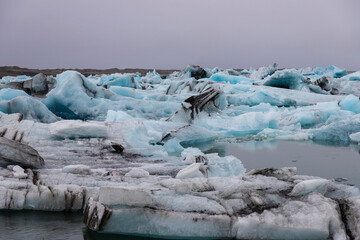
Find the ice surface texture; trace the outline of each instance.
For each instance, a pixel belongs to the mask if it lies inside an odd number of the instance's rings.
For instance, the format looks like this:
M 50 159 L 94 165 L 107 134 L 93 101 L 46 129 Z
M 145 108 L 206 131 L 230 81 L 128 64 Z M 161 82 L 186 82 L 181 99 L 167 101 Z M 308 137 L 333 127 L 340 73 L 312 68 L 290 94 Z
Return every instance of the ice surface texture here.
M 275 64 L 257 70 L 207 69 L 190 65 L 183 71 L 162 77 L 154 71 L 144 76 L 137 74 L 116 74 L 86 77 L 77 72 L 67 71 L 54 77 L 40 74 L 32 78 L 24 76 L 1 78 L 0 86 L 0 209 L 25 209 L 49 211 L 84 211 L 84 222 L 93 230 L 106 232 L 186 238 L 293 239 L 360 239 L 360 192 L 357 188 L 314 177 L 296 175 L 294 168 L 252 170 L 247 172 L 240 159 L 230 156 L 221 157 L 216 154 L 206 154 L 196 147 L 220 138 L 248 140 L 275 139 L 308 140 L 342 143 L 359 142 L 360 124 L 360 84 L 358 71 L 350 74 L 336 67 L 278 70 Z

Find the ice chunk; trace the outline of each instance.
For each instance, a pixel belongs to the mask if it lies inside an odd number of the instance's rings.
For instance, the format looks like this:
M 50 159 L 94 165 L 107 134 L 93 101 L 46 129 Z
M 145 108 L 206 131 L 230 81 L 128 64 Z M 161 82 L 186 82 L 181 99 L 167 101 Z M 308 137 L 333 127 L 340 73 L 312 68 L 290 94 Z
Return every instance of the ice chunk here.
M 210 198 L 204 197 L 196 196 L 188 194 L 174 194 L 171 192 L 163 192 L 153 195 L 153 204 L 160 207 L 158 209 L 166 210 L 170 210 L 178 212 L 191 212 L 189 213 L 197 212 L 209 214 L 226 214 L 226 211 L 223 206 L 222 206 L 214 200 L 208 199 Z
M 250 78 L 255 79 L 264 79 L 264 78 L 273 74 L 277 71 L 277 64 L 275 63 L 266 67 L 261 67 L 256 71 L 255 71 L 250 74 Z
M 49 76 L 46 76 L 42 73 L 40 73 L 36 75 L 31 79 L 17 79 L 14 81 L 10 81 L 5 84 L 5 86 L 10 88 L 22 90 L 29 94 L 33 95 L 34 96 L 42 96 L 45 94 L 54 87 L 56 83 L 55 79 Z
M 250 112 L 234 117 L 205 117 L 198 118 L 195 122 L 196 125 L 202 126 L 208 129 L 217 131 L 226 136 L 242 136 L 250 134 L 256 134 L 266 128 L 271 128 L 275 129 L 278 128 L 278 121 L 282 115 L 278 112 L 270 111 L 268 112 Z
M 152 203 L 152 198 L 150 194 L 146 191 L 138 189 L 125 188 L 113 187 L 101 187 L 100 190 L 99 196 L 99 200 L 102 204 L 109 205 L 122 205 L 138 207 L 143 207 Z
M 46 79 L 45 75 L 42 73 L 38 73 L 40 74 L 35 75 L 32 80 L 32 88 L 34 91 L 35 92 L 43 92 L 47 90 Z
M 233 231 L 236 231 L 236 238 L 239 239 L 326 239 L 331 236 L 334 239 L 347 239 L 345 230 L 342 224 L 341 217 L 337 210 L 337 203 L 320 195 L 312 194 L 307 196 L 303 202 L 299 201 L 287 201 L 280 207 L 266 210 L 261 213 L 254 213 L 244 217 L 239 217 L 237 221 L 234 225 Z
M 342 96 L 330 95 L 319 94 L 289 89 L 269 87 L 265 86 L 256 86 L 258 85 L 250 86 L 246 85 L 236 86 L 232 87 L 227 87 L 223 89 L 226 96 L 226 100 L 228 101 L 228 105 L 232 105 L 236 106 L 245 105 L 253 106 L 258 105 L 262 103 L 268 103 L 274 106 L 303 106 L 312 105 L 320 102 L 324 102 L 337 101 L 342 99 Z M 271 76 L 272 78 L 275 74 Z
M 182 153 L 181 154 L 182 157 L 185 158 L 190 155 L 191 156 L 195 156 L 204 155 L 204 154 L 200 149 L 191 147 L 187 147 L 189 148 L 184 149 Z
M 102 230 L 104 226 L 107 222 L 112 213 L 112 210 L 108 208 L 99 202 L 98 201 L 94 201 L 93 198 L 90 198 L 85 208 L 83 222 L 91 229 L 95 231 Z
M 182 146 L 187 147 L 196 144 L 202 143 L 209 142 L 213 140 L 215 136 L 214 132 L 202 127 L 198 125 L 184 125 L 172 131 L 165 133 L 160 142 L 166 142 L 172 139 L 173 138 L 177 138 Z M 174 143 L 176 142 L 171 142 Z M 183 150 L 182 148 L 181 151 Z
M 196 79 L 199 79 L 207 77 L 207 73 L 204 69 L 199 66 L 195 65 L 188 65 L 183 71 L 185 75 L 188 74 L 190 78 L 191 77 L 192 77 Z
M 343 107 L 346 110 L 354 112 L 356 114 L 360 113 L 360 102 L 359 97 L 357 97 L 353 95 L 348 95 L 340 101 L 339 105 Z
M 4 77 L 0 79 L 0 83 L 5 84 L 11 82 L 23 82 L 27 80 L 29 80 L 32 78 L 29 76 L 24 75 L 20 75 L 18 76 L 4 76 Z
M 125 112 L 123 111 L 116 111 L 110 110 L 107 112 L 107 116 L 105 122 L 114 122 L 123 120 L 132 118 L 132 116 L 131 116 Z
M 23 168 L 17 165 L 16 165 L 12 167 L 12 169 L 14 177 L 19 178 L 27 178 L 28 176 L 25 172 Z M 9 166 L 8 167 L 9 169 Z
M 297 168 L 295 167 L 285 167 L 280 169 L 268 168 L 258 169 L 254 169 L 246 173 L 246 175 L 256 175 L 260 174 L 266 176 L 270 176 L 275 177 L 279 179 L 289 179 L 289 178 L 294 176 L 297 172 Z
M 35 149 L 27 145 L 20 143 L 19 142 L 2 137 L 0 137 L 0 165 L 4 166 L 9 165 L 15 164 L 23 167 L 32 168 L 41 168 L 45 166 L 44 160 Z
M 339 68 L 335 66 L 329 66 L 325 68 L 315 67 L 313 70 L 316 75 L 324 76 L 328 76 L 338 78 L 345 76 L 347 73 L 347 71 Z
M 86 122 L 79 120 L 62 120 L 64 121 L 59 121 L 55 123 L 53 123 L 49 126 L 51 134 L 54 136 L 62 138 L 106 138 L 108 135 L 106 126 L 104 124 L 96 122 Z
M 200 162 L 200 161 L 197 160 L 198 157 L 200 160 L 200 157 L 205 155 L 206 154 L 202 153 L 200 149 L 196 148 L 189 147 L 185 149 L 181 152 L 181 157 L 183 158 L 185 163 L 191 163 L 189 164 L 196 162 Z M 206 162 L 206 160 L 202 161 L 201 162 L 205 162 Z M 205 160 L 205 157 L 204 158 Z
M 341 78 L 349 81 L 360 81 L 360 71 L 356 71 L 358 72 L 354 72 L 344 76 Z
M 207 169 L 204 163 L 194 163 L 192 164 L 181 170 L 180 170 L 176 176 L 176 178 L 180 179 L 193 178 L 200 178 L 207 177 Z
M 220 157 L 216 154 L 207 154 L 206 157 L 208 159 L 207 163 L 208 167 L 208 177 L 224 177 L 237 176 L 237 175 L 245 173 L 246 170 L 240 160 L 233 156 Z
M 5 106 L 2 106 L 1 101 L 0 104 L 0 109 L 4 112 L 9 114 L 14 113 L 20 113 L 23 115 L 24 119 L 37 120 L 41 122 L 48 123 L 54 122 L 58 120 L 59 118 L 57 117 L 50 111 L 48 109 L 43 103 L 36 99 L 31 97 L 25 96 L 18 96 L 6 102 Z
M 4 100 L 7 101 L 8 101 L 19 96 L 29 96 L 28 94 L 21 90 L 19 90 L 8 88 L 3 88 L 5 89 L 0 89 L 0 101 Z
M 130 209 L 119 209 L 113 210 L 110 218 L 104 227 L 103 232 L 113 233 L 115 228 L 119 233 L 150 235 L 156 237 L 167 238 L 171 238 L 175 236 L 178 238 L 189 238 L 193 239 L 200 238 L 228 238 L 230 234 L 231 217 L 224 215 L 212 215 L 196 213 L 188 213 L 158 210 L 135 208 Z
M 198 95 L 192 96 L 184 100 L 184 104 L 183 104 L 181 109 L 177 112 L 170 118 L 172 121 L 187 122 L 192 122 L 199 113 L 203 111 L 213 111 L 217 109 L 218 109 L 218 107 L 215 102 L 220 96 L 222 92 L 221 90 L 214 86 L 211 86 L 210 88 Z
M 349 233 L 349 237 L 352 239 L 360 239 L 360 196 L 355 196 L 357 197 L 350 197 L 339 201 L 339 205 L 345 218 L 345 222 L 347 223 L 347 229 Z
M 320 141 L 322 142 L 327 141 L 341 143 L 349 143 L 351 140 L 349 136 L 350 135 L 357 132 L 360 132 L 360 120 L 355 118 L 355 119 L 349 118 L 351 119 L 348 119 L 342 120 L 325 125 L 319 128 L 309 130 L 310 138 L 315 141 Z
M 293 70 L 281 70 L 283 71 L 278 71 L 276 72 L 272 75 L 266 78 L 263 83 L 264 86 L 269 86 L 281 88 L 293 89 L 300 90 L 306 85 L 305 80 L 306 82 L 306 78 L 295 71 Z
M 234 76 L 222 73 L 215 73 L 217 74 L 213 74 L 210 78 L 211 81 L 228 83 L 231 84 L 251 84 L 255 82 L 260 82 L 253 79 L 245 77 L 246 76 Z
M 149 176 L 149 172 L 143 169 L 139 168 L 132 168 L 129 172 L 125 174 L 125 177 L 140 178 L 148 177 Z
M 326 194 L 325 193 L 327 189 L 327 184 L 329 181 L 330 180 L 322 179 L 312 179 L 310 180 L 306 180 L 296 184 L 290 193 L 291 196 L 296 196 L 305 195 L 313 192 L 317 192 L 322 194 Z
M 108 102 L 110 97 L 115 97 L 115 94 L 106 89 L 98 87 L 79 73 L 74 71 L 67 71 L 57 76 L 57 86 L 47 94 L 47 98 L 44 102 L 51 111 L 62 118 L 83 119 L 99 117 L 97 115 L 105 115 L 109 107 Z
M 87 175 L 91 174 L 91 171 L 89 166 L 83 165 L 68 165 L 64 167 L 63 166 L 62 172 L 67 173 L 76 174 Z
M 350 136 L 351 141 L 355 142 L 360 143 L 360 132 L 356 132 L 358 133 L 356 133 L 350 134 L 349 138 Z
M 100 84 L 108 88 L 111 86 L 119 86 L 131 88 L 140 88 L 140 86 L 138 80 L 138 75 L 134 74 L 112 74 L 110 75 L 102 75 L 101 79 Z
M 180 145 L 180 140 L 176 138 L 173 138 L 169 140 L 164 144 L 164 149 L 170 154 L 176 154 L 181 152 L 185 149 Z
M 214 82 L 206 80 L 205 80 L 204 80 L 184 79 L 186 80 L 181 80 L 171 81 L 165 93 L 168 95 L 182 94 L 195 93 L 199 93 L 204 91 L 211 86 Z M 168 98 L 169 100 L 174 99 L 175 96 L 172 96 L 172 98 Z M 184 98 L 179 97 L 182 99 Z

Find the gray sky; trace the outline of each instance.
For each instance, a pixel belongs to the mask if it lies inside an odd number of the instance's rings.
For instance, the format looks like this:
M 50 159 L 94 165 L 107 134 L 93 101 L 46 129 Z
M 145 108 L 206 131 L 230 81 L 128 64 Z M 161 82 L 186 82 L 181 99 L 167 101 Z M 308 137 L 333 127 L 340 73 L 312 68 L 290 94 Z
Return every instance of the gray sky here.
M 360 70 L 360 0 L 354 0 L 30 0 L 0 0 L 0 65 L 14 65 L 33 68 L 53 68 L 66 67 L 93 68 L 129 67 L 158 68 L 183 68 L 189 63 L 197 64 L 205 67 L 240 68 L 257 67 L 277 62 L 280 67 L 297 67 L 334 65 L 351 70 Z

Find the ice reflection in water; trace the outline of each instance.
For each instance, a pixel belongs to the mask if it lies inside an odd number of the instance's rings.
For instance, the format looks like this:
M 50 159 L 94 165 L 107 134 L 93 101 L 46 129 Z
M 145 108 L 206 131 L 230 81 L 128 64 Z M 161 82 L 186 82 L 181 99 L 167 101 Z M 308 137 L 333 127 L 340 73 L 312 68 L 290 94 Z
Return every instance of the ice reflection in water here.
M 132 239 L 137 240 L 144 240 L 149 238 L 142 237 L 101 234 L 88 230 L 82 222 L 82 216 L 81 212 L 77 212 L 73 213 L 69 212 L 52 212 L 30 211 L 14 211 L 0 210 L 0 239 L 23 240 L 70 240 L 116 240 L 114 239 L 128 240 Z

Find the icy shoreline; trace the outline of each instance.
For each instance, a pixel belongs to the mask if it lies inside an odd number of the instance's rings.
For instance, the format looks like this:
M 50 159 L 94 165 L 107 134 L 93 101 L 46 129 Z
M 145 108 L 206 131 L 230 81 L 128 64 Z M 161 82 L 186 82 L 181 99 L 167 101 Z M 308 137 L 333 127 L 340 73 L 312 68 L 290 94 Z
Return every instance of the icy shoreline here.
M 315 177 L 296 175 L 296 168 L 246 170 L 241 161 L 233 156 L 220 157 L 216 154 L 205 154 L 191 145 L 210 142 L 217 137 L 232 137 L 252 139 L 312 140 L 346 144 L 359 141 L 360 123 L 360 74 L 356 72 L 349 74 L 337 67 L 277 70 L 276 64 L 261 69 L 238 72 L 234 70 L 206 69 L 190 65 L 182 72 L 174 73 L 165 77 L 153 72 L 143 76 L 139 74 L 117 74 L 85 77 L 76 72 L 68 71 L 54 77 L 38 74 L 34 78 L 4 77 L 0 81 L 0 209 L 56 211 L 71 211 L 84 210 L 84 223 L 92 230 L 110 233 L 147 235 L 165 237 L 199 237 L 253 239 L 328 239 L 356 239 L 360 237 L 360 192 L 357 188 Z

